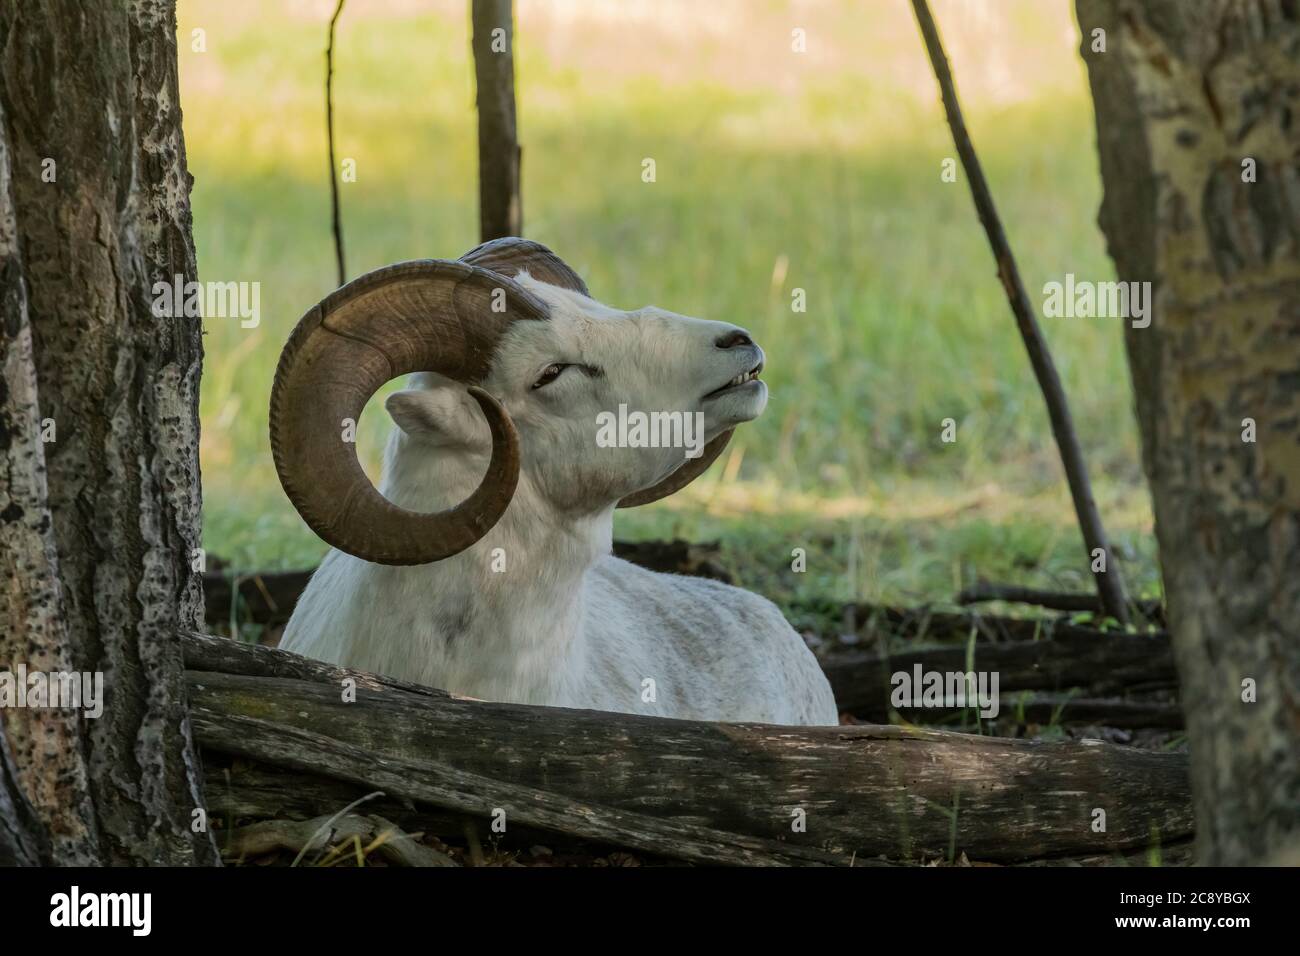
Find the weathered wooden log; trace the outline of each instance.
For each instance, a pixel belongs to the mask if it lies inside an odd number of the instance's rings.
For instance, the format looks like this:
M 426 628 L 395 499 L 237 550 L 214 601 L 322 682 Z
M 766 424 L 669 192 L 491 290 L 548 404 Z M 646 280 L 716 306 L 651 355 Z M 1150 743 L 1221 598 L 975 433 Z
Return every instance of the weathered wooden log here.
M 339 811 L 374 790 L 314 773 L 300 772 L 231 755 L 210 748 L 203 753 L 207 809 L 226 831 L 241 824 L 264 819 L 309 819 Z M 366 802 L 368 810 L 393 821 L 406 830 L 432 833 L 441 836 L 459 835 L 463 832 L 464 815 L 387 796 Z M 218 836 L 217 843 L 223 853 L 229 849 L 224 834 Z
M 198 692 L 191 718 L 198 737 L 228 751 L 379 788 L 386 793 L 486 817 L 502 812 L 530 825 L 697 862 L 742 865 L 824 864 L 837 862 L 832 854 L 801 846 L 785 846 L 770 840 L 592 803 L 589 798 L 572 798 L 551 790 L 498 780 L 430 759 L 397 757 L 340 741 L 339 737 L 211 707 L 210 690 L 229 692 L 226 703 L 242 694 L 287 691 L 304 706 L 319 705 L 321 695 L 335 696 L 318 685 L 298 683 L 298 690 L 307 689 L 306 699 L 298 698 L 284 680 L 200 673 L 203 683 L 192 685 Z
M 445 854 L 419 843 L 395 824 L 376 814 L 349 813 L 340 815 L 331 814 L 308 820 L 267 820 L 233 831 L 223 852 L 225 858 L 237 861 L 281 851 L 288 851 L 301 855 L 314 850 L 327 866 L 329 857 L 339 855 L 337 851 L 326 852 L 330 846 L 357 839 L 363 847 L 373 845 L 381 858 L 395 865 L 418 867 L 454 867 L 460 865 Z
M 1135 634 L 1119 632 L 1101 634 L 1090 629 L 1060 626 L 1047 639 L 1006 642 L 976 642 L 972 669 L 998 673 L 1000 693 L 1022 690 L 1061 691 L 1073 688 L 1085 688 L 1089 697 L 1105 696 L 1137 688 L 1148 689 L 1177 687 L 1177 678 L 1167 633 Z M 967 648 L 959 644 L 911 648 L 884 656 L 878 653 L 838 653 L 822 663 L 841 710 L 866 717 L 887 715 L 892 675 L 899 672 L 911 674 L 918 665 L 924 671 L 967 672 Z
M 598 712 L 471 701 L 297 658 L 284 652 L 191 635 L 185 641 L 195 735 L 204 748 L 366 785 L 414 801 L 486 817 L 501 806 L 510 821 L 696 861 L 795 862 L 946 857 L 952 848 L 974 859 L 1002 862 L 1142 849 L 1156 832 L 1164 842 L 1186 839 L 1192 832 L 1185 754 L 1142 751 L 1096 742 L 1047 743 L 884 726 L 805 728 L 695 722 Z M 356 679 L 356 701 L 344 703 L 342 680 Z M 1105 833 L 1092 829 L 1097 809 L 1107 812 Z
M 1194 841 L 1189 839 L 1150 847 L 1140 851 L 1103 855 L 1085 855 L 1029 861 L 1019 865 L 1031 867 L 1069 867 L 1076 866 L 1089 867 L 1104 866 L 1141 867 L 1158 866 L 1162 867 L 1191 866 L 1195 863 L 1195 850 Z
M 1105 613 L 1098 594 L 1047 590 L 1019 585 L 980 581 L 958 592 L 956 603 L 964 605 L 995 601 L 1026 604 L 1056 611 Z M 1163 605 L 1159 600 L 1138 599 L 1130 601 L 1130 606 L 1148 620 L 1157 621 L 1163 619 Z
M 1167 701 L 1144 699 L 1100 699 L 1071 696 L 1067 694 L 1036 694 L 1021 692 L 1001 697 L 1001 710 L 996 719 L 1000 724 L 1033 725 L 1102 726 L 1119 729 L 1179 730 L 1184 726 L 1183 715 L 1179 704 Z M 930 724 L 976 713 L 973 705 L 966 707 L 949 706 L 920 708 L 905 706 L 896 709 L 901 717 Z M 872 706 L 854 714 L 863 719 L 887 719 L 888 708 Z
M 335 812 L 370 792 L 368 787 L 225 755 L 210 749 L 203 753 L 209 814 L 228 827 L 232 821 L 288 818 L 302 821 Z M 1163 866 L 1191 865 L 1193 857 L 1193 842 L 1190 838 L 1122 852 L 1094 853 L 1016 861 L 1017 866 L 1144 866 L 1156 861 Z M 366 805 L 408 831 L 437 834 L 453 841 L 462 836 L 465 817 L 441 809 L 383 797 Z M 609 851 L 589 840 L 526 827 L 512 826 L 507 836 L 508 845 L 521 851 L 540 844 L 557 853 L 598 857 Z M 236 845 L 219 830 L 216 842 L 228 856 Z M 856 864 L 881 862 L 856 860 Z
M 926 605 L 911 607 L 862 603 L 845 606 L 849 627 L 866 640 L 882 633 L 897 637 L 919 640 L 964 640 L 974 632 L 978 638 L 990 641 L 1036 640 L 1062 633 L 1086 633 L 1096 637 L 1126 633 L 1121 631 L 1106 631 L 1073 621 L 1070 615 L 1058 614 L 1047 616 L 1019 617 L 985 613 L 975 608 L 963 611 L 938 610 Z M 1154 629 L 1148 633 L 1159 633 Z
M 272 648 L 246 644 L 232 639 L 210 636 L 195 632 L 183 632 L 181 636 L 186 671 L 206 671 L 218 673 L 308 681 L 339 686 L 346 680 L 353 680 L 357 688 L 375 691 L 391 689 L 443 699 L 452 697 L 446 691 L 375 674 L 353 670 Z
M 370 787 L 237 757 L 210 748 L 202 753 L 209 817 L 218 823 L 217 844 L 226 855 L 235 848 L 228 834 L 232 828 L 255 821 L 274 819 L 306 820 L 335 813 L 374 791 Z M 366 802 L 367 813 L 384 817 L 409 832 L 432 834 L 454 843 L 464 838 L 467 815 L 406 799 L 386 795 Z M 556 852 L 596 857 L 609 853 L 608 846 L 582 837 L 525 826 L 513 820 L 501 844 L 523 852 L 539 844 Z

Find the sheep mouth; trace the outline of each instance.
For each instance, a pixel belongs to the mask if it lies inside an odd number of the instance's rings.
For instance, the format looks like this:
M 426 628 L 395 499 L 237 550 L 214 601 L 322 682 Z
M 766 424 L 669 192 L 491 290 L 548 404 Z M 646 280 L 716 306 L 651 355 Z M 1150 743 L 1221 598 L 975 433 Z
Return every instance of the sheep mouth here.
M 753 368 L 746 372 L 739 373 L 722 386 L 704 395 L 702 399 L 710 399 L 742 387 L 757 380 L 764 367 L 764 362 L 760 360 Z

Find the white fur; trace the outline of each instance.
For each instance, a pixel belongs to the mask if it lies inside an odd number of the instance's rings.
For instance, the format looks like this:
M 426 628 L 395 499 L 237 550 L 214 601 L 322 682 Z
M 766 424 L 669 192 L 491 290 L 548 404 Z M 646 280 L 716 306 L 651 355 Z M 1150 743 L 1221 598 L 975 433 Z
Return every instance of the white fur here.
M 702 397 L 762 359 L 757 346 L 720 349 L 714 342 L 737 327 L 648 309 L 625 313 L 523 275 L 520 282 L 551 305 L 550 321 L 515 323 L 500 346 L 484 387 L 504 403 L 519 431 L 522 463 L 518 488 L 503 518 L 474 547 L 438 563 L 411 567 L 382 567 L 331 549 L 299 601 L 280 645 L 290 651 L 483 699 L 718 721 L 761 721 L 782 724 L 836 724 L 837 712 L 829 685 L 810 651 L 771 602 L 744 590 L 703 579 L 652 572 L 611 556 L 613 514 L 617 500 L 666 476 L 684 460 L 682 449 L 596 447 L 597 414 L 626 403 L 631 410 L 704 412 L 707 438 L 760 414 L 767 400 L 761 381 L 706 401 Z M 483 476 L 491 446 L 485 419 L 461 386 L 425 373 L 387 402 L 398 428 L 390 435 L 381 490 L 394 503 L 416 511 L 440 511 L 467 497 Z M 604 370 L 599 377 L 570 367 L 545 388 L 532 389 L 543 369 L 555 362 L 584 364 Z

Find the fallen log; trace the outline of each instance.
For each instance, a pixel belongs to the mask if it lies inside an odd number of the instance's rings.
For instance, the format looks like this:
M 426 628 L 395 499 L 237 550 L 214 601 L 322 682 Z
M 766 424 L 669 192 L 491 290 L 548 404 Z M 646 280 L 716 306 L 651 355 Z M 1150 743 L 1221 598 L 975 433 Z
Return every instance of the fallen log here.
M 379 856 L 394 865 L 417 867 L 453 867 L 459 865 L 447 855 L 420 844 L 394 824 L 379 815 L 350 813 L 341 815 L 322 816 L 311 820 L 269 820 L 238 829 L 229 834 L 228 846 L 223 849 L 223 857 L 236 862 L 280 851 L 291 851 L 301 856 L 311 850 L 328 860 L 331 854 L 325 852 L 332 845 L 358 839 L 358 846 L 372 847 Z
M 305 820 L 331 814 L 374 791 L 362 786 L 308 772 L 300 772 L 222 753 L 212 747 L 203 752 L 205 791 L 210 817 L 218 819 L 226 832 L 217 835 L 218 848 L 224 853 L 231 849 L 227 837 L 230 830 L 246 822 L 273 819 Z M 465 817 L 451 811 L 425 805 L 417 806 L 412 800 L 386 796 L 366 802 L 369 812 L 380 815 L 411 832 L 419 831 L 444 836 L 461 835 Z M 536 843 L 543 830 L 529 832 Z
M 206 681 L 212 681 L 237 695 L 262 690 L 284 691 L 286 681 L 271 681 L 272 688 L 258 688 L 262 678 L 205 675 L 203 684 L 191 684 L 200 694 L 192 700 L 191 722 L 197 739 L 231 752 L 384 790 L 388 794 L 448 808 L 470 815 L 513 817 L 525 824 L 702 863 L 741 865 L 835 864 L 834 855 L 805 846 L 781 846 L 777 842 L 593 803 L 587 798 L 572 798 L 548 789 L 494 779 L 433 760 L 393 756 L 340 741 L 336 736 L 212 708 Z M 300 685 L 319 692 L 318 685 Z
M 1149 848 L 1145 850 L 1119 854 L 1061 857 L 1025 862 L 1022 866 L 1035 867 L 1153 866 L 1168 867 L 1195 865 L 1195 847 L 1194 840 L 1189 839 Z
M 1167 701 L 1139 699 L 1098 699 L 1060 694 L 1035 694 L 1020 692 L 1016 694 L 1002 696 L 1000 709 L 996 719 L 999 725 L 1074 725 L 1101 726 L 1124 729 L 1180 730 L 1184 727 L 1183 714 L 1178 704 Z M 959 717 L 973 719 L 976 710 L 973 704 L 969 706 L 916 707 L 906 706 L 897 708 L 897 713 L 905 719 L 930 724 L 942 722 Z M 889 708 L 874 706 L 854 715 L 867 719 L 887 719 Z
M 231 821 L 279 819 L 308 820 L 336 812 L 369 792 L 369 787 L 235 758 L 210 750 L 203 753 L 209 814 L 227 827 Z M 1142 866 L 1157 862 L 1163 866 L 1192 865 L 1193 841 L 1187 838 L 1135 850 L 1050 857 L 1018 861 L 1007 866 Z M 385 797 L 370 803 L 376 814 L 393 821 L 405 831 L 430 833 L 454 840 L 463 834 L 465 817 L 440 809 Z M 539 845 L 563 854 L 597 857 L 610 852 L 589 840 L 526 827 L 510 827 L 510 844 L 519 851 Z M 233 856 L 238 843 L 218 830 L 217 841 L 225 855 Z M 877 864 L 880 860 L 856 860 L 856 865 Z M 987 861 L 975 860 L 977 866 Z
M 984 613 L 974 608 L 963 611 L 944 611 L 925 605 L 914 607 L 859 603 L 846 605 L 843 609 L 848 627 L 865 641 L 884 635 L 920 641 L 966 640 L 973 632 L 978 638 L 992 642 L 1023 640 L 1036 640 L 1062 633 L 1087 633 L 1095 638 L 1126 634 L 1122 631 L 1106 631 L 1073 621 L 1069 615 L 1017 617 Z M 1158 633 L 1158 628 L 1152 628 L 1144 633 Z
M 1055 692 L 1082 687 L 1090 699 L 1136 689 L 1149 690 L 1177 687 L 1177 678 L 1168 633 L 1129 634 L 1122 632 L 1101 634 L 1093 630 L 1062 625 L 1045 639 L 1002 642 L 977 642 L 968 668 L 966 646 L 959 644 L 915 647 L 888 654 L 855 652 L 830 654 L 822 663 L 841 711 L 865 717 L 885 717 L 888 712 L 892 675 L 901 672 L 912 674 L 918 666 L 922 671 L 963 672 L 974 670 L 998 673 L 1000 693 L 1024 690 Z
M 507 821 L 695 862 L 835 862 L 948 858 L 963 851 L 972 859 L 1001 862 L 1141 850 L 1158 834 L 1161 842 L 1186 840 L 1193 830 L 1185 754 L 1142 751 L 1093 741 L 1047 743 L 887 726 L 804 728 L 709 723 L 475 701 L 313 662 L 276 650 L 191 634 L 184 641 L 195 736 L 202 748 L 382 790 L 395 797 L 484 818 L 503 808 Z M 342 680 L 356 680 L 355 702 L 344 703 Z M 1093 831 L 1097 809 L 1106 813 L 1105 832 Z
M 1091 612 L 1099 615 L 1105 613 L 1099 597 L 1096 593 L 1054 591 L 1013 584 L 1005 584 L 980 581 L 959 592 L 955 602 L 964 605 L 995 601 L 1027 604 L 1048 609 L 1069 612 Z M 1163 617 L 1163 605 L 1159 600 L 1139 599 L 1130 601 L 1131 606 L 1149 621 L 1161 621 Z

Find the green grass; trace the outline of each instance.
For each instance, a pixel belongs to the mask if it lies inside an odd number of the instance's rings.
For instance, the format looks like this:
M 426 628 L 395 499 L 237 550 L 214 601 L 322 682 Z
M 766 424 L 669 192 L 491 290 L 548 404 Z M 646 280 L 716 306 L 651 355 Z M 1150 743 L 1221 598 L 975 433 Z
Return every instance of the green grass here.
M 604 30 L 601 43 L 555 46 L 578 26 L 519 24 L 518 58 L 526 233 L 554 247 L 583 274 L 596 296 L 624 308 L 647 304 L 744 324 L 766 348 L 771 401 L 764 418 L 743 428 L 712 473 L 669 502 L 619 515 L 620 536 L 719 538 L 740 581 L 786 603 L 826 598 L 906 602 L 946 599 L 975 576 L 1086 588 L 1086 565 L 1042 405 L 963 181 L 942 184 L 939 165 L 953 150 L 906 4 L 882 3 L 855 17 L 850 2 L 825 8 L 809 47 L 829 53 L 782 67 L 787 4 L 758 4 L 741 29 L 701 38 L 694 56 L 656 46 L 656 35 Z M 275 480 L 266 434 L 268 392 L 280 348 L 298 316 L 334 287 L 322 99 L 325 4 L 270 5 L 193 0 L 181 9 L 181 82 L 201 279 L 261 281 L 261 325 L 249 331 L 231 319 L 208 319 L 202 401 L 205 546 L 241 567 L 302 566 L 325 550 L 294 514 Z M 476 243 L 475 117 L 464 5 L 351 2 L 341 22 L 336 67 L 338 153 L 357 161 L 358 181 L 341 186 L 349 273 L 416 256 L 455 257 Z M 1069 23 L 1065 0 L 1008 6 L 1001 57 L 1031 69 L 1014 97 L 986 95 L 978 37 L 967 42 L 947 5 L 957 81 L 971 78 L 968 118 L 1031 295 L 1066 272 L 1105 280 L 1113 275 L 1095 220 L 1100 192 L 1086 80 L 1061 32 Z M 1127 554 L 1131 589 L 1150 594 L 1158 585 L 1120 327 L 1104 320 L 1045 320 L 1109 528 Z M 374 469 L 388 422 L 376 398 L 361 422 L 361 457 Z M 794 547 L 809 549 L 808 573 L 789 572 Z M 956 443 L 939 440 L 945 417 L 959 423 Z M 193 28 L 206 29 L 207 52 L 189 50 Z M 644 157 L 656 160 L 657 182 L 640 181 Z M 793 289 L 806 290 L 807 312 L 791 311 Z

